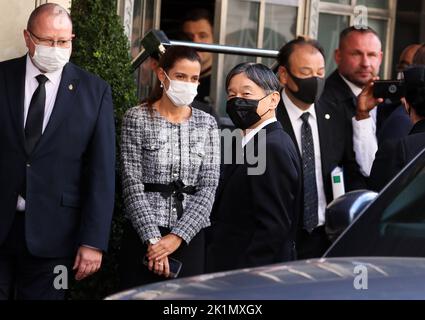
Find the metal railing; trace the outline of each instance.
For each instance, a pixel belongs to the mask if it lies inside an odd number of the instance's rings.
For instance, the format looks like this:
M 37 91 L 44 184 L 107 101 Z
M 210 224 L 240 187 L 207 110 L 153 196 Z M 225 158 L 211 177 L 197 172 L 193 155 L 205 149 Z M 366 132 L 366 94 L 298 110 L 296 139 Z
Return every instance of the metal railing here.
M 160 57 L 166 50 L 166 48 L 173 46 L 184 46 L 193 48 L 199 51 L 246 56 L 250 56 L 276 59 L 278 55 L 279 50 L 271 50 L 255 48 L 250 48 L 234 46 L 214 44 L 197 43 L 188 41 L 181 41 L 169 40 L 168 38 L 162 30 L 150 30 L 141 41 L 141 46 L 142 48 L 139 54 L 132 60 L 131 64 L 134 72 L 136 71 L 145 60 L 151 56 L 156 57 Z M 220 120 L 221 125 L 225 127 L 232 127 L 233 124 L 228 117 L 221 117 Z M 277 67 L 277 61 L 270 67 L 274 71 Z
M 199 51 L 218 53 L 239 55 L 272 58 L 276 58 L 278 54 L 278 50 L 271 50 L 254 48 L 250 48 L 234 46 L 213 44 L 198 43 L 186 41 L 181 41 L 169 40 L 163 31 L 159 30 L 152 30 L 141 40 L 142 50 L 131 62 L 134 71 L 151 55 L 160 55 L 164 53 L 167 47 L 174 46 L 184 46 L 193 48 Z

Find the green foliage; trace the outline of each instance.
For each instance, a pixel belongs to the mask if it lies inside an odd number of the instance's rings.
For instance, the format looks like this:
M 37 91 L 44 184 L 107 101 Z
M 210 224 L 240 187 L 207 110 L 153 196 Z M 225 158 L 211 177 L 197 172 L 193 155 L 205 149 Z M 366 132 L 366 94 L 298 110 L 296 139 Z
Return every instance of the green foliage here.
M 122 116 L 128 108 L 137 104 L 136 89 L 134 78 L 131 71 L 128 40 L 124 34 L 123 27 L 117 14 L 117 5 L 116 0 L 73 0 L 71 10 L 74 32 L 76 36 L 73 45 L 72 61 L 84 69 L 101 77 L 111 85 L 116 123 L 117 133 L 117 141 L 119 141 L 119 132 Z M 80 282 L 74 282 L 71 286 L 71 299 L 100 299 L 118 290 L 117 259 L 122 231 L 122 225 L 123 219 L 121 193 L 118 176 L 117 177 L 116 203 L 108 255 L 104 256 L 103 264 L 101 270 L 95 275 Z

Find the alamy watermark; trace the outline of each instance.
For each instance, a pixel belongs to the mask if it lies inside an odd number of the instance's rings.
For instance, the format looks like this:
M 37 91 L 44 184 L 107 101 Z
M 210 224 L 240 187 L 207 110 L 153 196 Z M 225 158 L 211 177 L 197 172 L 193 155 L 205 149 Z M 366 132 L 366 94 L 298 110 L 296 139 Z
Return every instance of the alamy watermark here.
M 53 285 L 53 287 L 57 290 L 66 290 L 69 288 L 68 283 L 68 269 L 66 266 L 62 265 L 58 265 L 54 267 L 53 273 L 58 275 L 54 278 Z
M 367 7 L 362 5 L 359 5 L 354 7 L 354 21 L 353 26 L 357 29 L 367 29 L 368 27 L 368 11 Z
M 368 288 L 368 270 L 366 266 L 367 265 L 359 264 L 354 267 L 353 273 L 355 274 L 353 283 L 353 287 L 357 290 L 367 290 Z
M 261 129 L 250 139 L 243 144 L 244 138 L 241 129 L 232 130 L 228 129 L 209 129 L 200 128 L 191 130 L 188 137 L 184 136 L 180 137 L 181 156 L 185 158 L 184 161 L 201 165 L 218 168 L 222 164 L 245 164 L 247 167 L 247 175 L 262 175 L 266 170 L 267 155 L 266 154 L 266 146 L 267 142 L 266 129 Z M 179 153 L 176 153 L 175 145 L 177 138 L 172 128 L 162 128 L 157 135 L 149 138 L 149 143 L 143 147 L 151 160 L 152 161 L 158 161 L 159 165 L 164 167 L 168 167 L 178 160 Z M 184 155 L 187 149 L 188 154 Z

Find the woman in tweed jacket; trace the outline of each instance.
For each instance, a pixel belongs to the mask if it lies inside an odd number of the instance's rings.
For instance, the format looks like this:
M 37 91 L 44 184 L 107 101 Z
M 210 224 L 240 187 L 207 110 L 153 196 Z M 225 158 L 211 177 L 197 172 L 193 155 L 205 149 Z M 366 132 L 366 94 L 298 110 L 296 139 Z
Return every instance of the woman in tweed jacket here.
M 220 157 L 218 129 L 215 119 L 210 115 L 190 106 L 196 93 L 196 89 L 199 82 L 200 64 L 199 56 L 193 49 L 182 47 L 172 47 L 167 50 L 160 60 L 157 74 L 159 83 L 146 103 L 128 110 L 123 119 L 121 146 L 121 170 L 126 217 L 130 222 L 125 226 L 121 254 L 122 287 L 126 288 L 160 280 L 173 276 L 169 258 L 176 259 L 182 262 L 182 267 L 179 277 L 204 273 L 204 228 L 210 225 L 209 215 L 212 207 L 218 182 Z M 144 266 L 142 259 L 147 258 Z

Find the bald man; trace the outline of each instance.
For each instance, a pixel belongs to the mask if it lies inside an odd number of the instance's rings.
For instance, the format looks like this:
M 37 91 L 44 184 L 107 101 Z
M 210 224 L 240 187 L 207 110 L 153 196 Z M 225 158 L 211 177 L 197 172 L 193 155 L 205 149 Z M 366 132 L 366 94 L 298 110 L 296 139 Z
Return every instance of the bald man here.
M 69 62 L 72 49 L 72 20 L 65 9 L 52 3 L 37 7 L 30 15 L 27 26 L 23 33 L 28 52 L 25 56 L 0 63 L 0 277 L 0 300 L 7 299 L 64 299 L 68 283 L 68 278 L 75 270 L 75 279 L 81 280 L 97 271 L 100 267 L 103 253 L 107 248 L 114 204 L 115 150 L 114 122 L 111 90 L 106 82 Z

